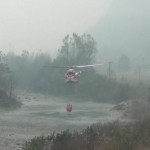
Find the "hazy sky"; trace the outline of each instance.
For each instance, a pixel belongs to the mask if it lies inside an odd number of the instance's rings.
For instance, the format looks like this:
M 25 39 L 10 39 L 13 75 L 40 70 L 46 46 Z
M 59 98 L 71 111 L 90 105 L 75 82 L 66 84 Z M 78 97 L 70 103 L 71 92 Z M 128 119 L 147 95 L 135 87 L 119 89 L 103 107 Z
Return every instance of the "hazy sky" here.
M 54 53 L 61 46 L 61 42 L 65 35 L 69 33 L 70 35 L 74 32 L 81 34 L 96 23 L 99 19 L 105 15 L 110 5 L 111 0 L 0 0 L 0 50 L 5 51 L 14 50 L 18 52 L 24 50 L 24 49 L 29 50 L 35 51 L 39 49 L 45 50 Z

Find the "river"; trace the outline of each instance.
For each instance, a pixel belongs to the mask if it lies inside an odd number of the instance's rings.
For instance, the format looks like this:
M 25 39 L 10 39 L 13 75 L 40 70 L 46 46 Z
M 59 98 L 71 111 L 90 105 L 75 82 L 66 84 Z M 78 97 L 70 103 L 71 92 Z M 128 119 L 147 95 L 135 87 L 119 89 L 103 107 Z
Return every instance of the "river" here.
M 19 91 L 18 94 L 22 103 L 22 107 L 16 110 L 12 111 L 0 111 L 0 149 L 4 150 L 12 150 L 21 149 L 22 143 L 34 137 L 34 136 L 47 135 L 54 131 L 59 131 L 67 129 L 74 130 L 80 130 L 94 123 L 101 122 L 106 122 L 118 119 L 120 116 L 119 112 L 111 111 L 111 109 L 113 106 L 112 104 L 100 103 L 96 103 L 91 101 L 85 102 L 77 100 L 74 98 L 68 99 L 41 94 L 25 92 L 26 91 Z M 69 114 L 66 110 L 66 105 L 70 103 L 73 107 L 73 111 Z

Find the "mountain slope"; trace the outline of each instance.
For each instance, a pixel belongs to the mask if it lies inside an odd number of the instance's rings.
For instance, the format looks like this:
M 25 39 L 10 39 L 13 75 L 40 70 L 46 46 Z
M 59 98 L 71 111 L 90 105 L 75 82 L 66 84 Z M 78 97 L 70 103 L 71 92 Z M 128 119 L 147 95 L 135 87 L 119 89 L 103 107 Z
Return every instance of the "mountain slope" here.
M 150 54 L 150 14 L 150 1 L 148 0 L 114 0 L 110 9 L 106 16 L 101 20 L 91 29 L 90 28 L 90 32 L 94 37 L 98 43 L 100 50 L 102 55 L 105 56 L 117 57 L 123 54 L 126 54 L 132 57 L 144 57 L 148 59 L 148 55 Z

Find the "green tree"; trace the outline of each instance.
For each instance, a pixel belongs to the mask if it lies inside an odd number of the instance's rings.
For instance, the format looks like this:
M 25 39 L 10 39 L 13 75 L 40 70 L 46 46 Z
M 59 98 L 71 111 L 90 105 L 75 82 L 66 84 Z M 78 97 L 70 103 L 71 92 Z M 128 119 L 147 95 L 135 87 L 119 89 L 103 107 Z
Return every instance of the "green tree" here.
M 57 58 L 56 59 L 58 62 L 58 59 L 60 64 L 69 65 L 74 65 L 89 64 L 94 62 L 95 58 L 96 55 L 98 51 L 97 50 L 96 43 L 92 36 L 88 34 L 84 34 L 80 36 L 78 34 L 74 33 L 73 32 L 72 36 L 67 35 L 63 40 L 63 44 L 60 49 L 59 49 Z
M 131 63 L 129 57 L 126 55 L 122 55 L 119 60 L 118 63 L 118 70 L 122 72 L 127 72 L 131 70 Z
M 9 79 L 10 75 L 9 77 L 10 73 L 9 75 L 10 71 L 7 63 L 7 56 L 6 58 L 5 54 L 3 54 L 0 50 L 0 90 L 4 92 L 7 92 L 9 89 Z

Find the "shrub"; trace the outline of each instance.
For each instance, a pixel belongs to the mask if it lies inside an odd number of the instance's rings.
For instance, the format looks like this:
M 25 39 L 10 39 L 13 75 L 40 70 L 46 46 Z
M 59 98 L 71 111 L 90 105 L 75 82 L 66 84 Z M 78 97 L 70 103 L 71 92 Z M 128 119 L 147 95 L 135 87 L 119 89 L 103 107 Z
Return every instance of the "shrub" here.
M 117 121 L 109 123 L 103 124 L 96 124 L 91 126 L 80 132 L 75 131 L 71 132 L 68 130 L 63 131 L 54 135 L 54 133 L 53 133 L 49 136 L 45 137 L 41 136 L 42 137 L 36 137 L 25 143 L 22 150 L 75 150 L 99 150 L 97 149 L 104 150 L 137 150 L 139 147 L 150 148 L 150 120 L 145 121 L 133 123 L 120 123 Z

